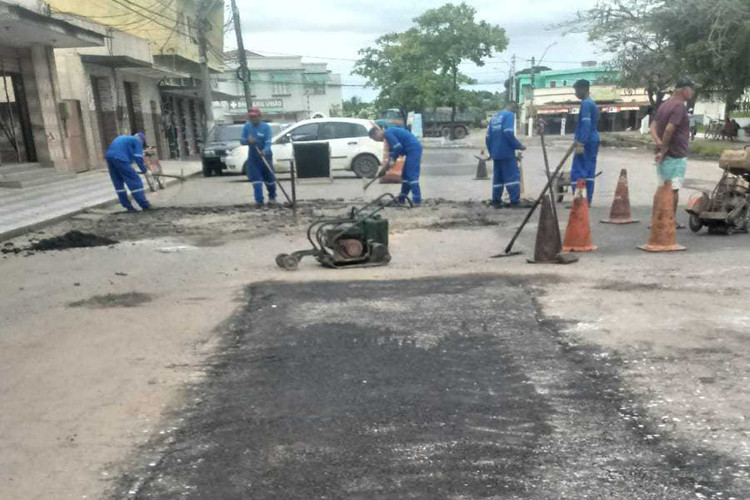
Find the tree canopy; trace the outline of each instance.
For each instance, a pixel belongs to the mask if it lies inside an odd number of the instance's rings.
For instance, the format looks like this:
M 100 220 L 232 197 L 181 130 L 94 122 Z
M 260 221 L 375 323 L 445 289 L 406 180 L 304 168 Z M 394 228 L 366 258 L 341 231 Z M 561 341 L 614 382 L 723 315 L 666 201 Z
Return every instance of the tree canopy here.
M 463 2 L 457 5 L 449 3 L 435 9 L 431 9 L 414 19 L 414 26 L 404 32 L 387 34 L 376 40 L 375 46 L 360 50 L 360 58 L 356 63 L 354 72 L 366 78 L 369 86 L 379 90 L 377 104 L 382 108 L 398 108 L 405 117 L 408 110 L 419 110 L 448 104 L 453 110 L 453 120 L 457 109 L 463 109 L 471 104 L 471 96 L 460 86 L 476 83 L 460 71 L 459 66 L 464 62 L 472 62 L 481 67 L 493 53 L 505 51 L 508 42 L 504 29 L 483 21 L 476 21 L 476 10 Z
M 678 2 L 665 0 L 600 0 L 593 8 L 577 13 L 575 18 L 562 24 L 570 32 L 587 32 L 590 40 L 601 45 L 605 50 L 613 55 L 611 65 L 620 71 L 620 85 L 646 88 L 652 103 L 658 106 L 675 81 L 682 76 L 692 76 L 703 91 L 721 92 L 726 95 L 729 105 L 750 85 L 750 0 L 682 0 Z

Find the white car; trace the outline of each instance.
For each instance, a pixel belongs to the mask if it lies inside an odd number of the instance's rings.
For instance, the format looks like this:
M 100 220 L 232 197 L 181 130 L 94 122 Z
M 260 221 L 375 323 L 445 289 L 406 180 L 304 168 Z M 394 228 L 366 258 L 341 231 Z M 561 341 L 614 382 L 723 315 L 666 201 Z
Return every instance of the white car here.
M 272 138 L 272 149 L 275 171 L 280 172 L 289 172 L 290 162 L 293 158 L 293 142 L 318 143 L 329 143 L 331 154 L 331 170 L 351 170 L 359 177 L 373 178 L 378 172 L 383 154 L 383 143 L 372 140 L 369 136 L 369 131 L 378 125 L 369 120 L 342 118 L 327 118 L 300 121 Z M 248 156 L 249 146 L 240 146 L 232 151 L 226 158 L 227 171 L 242 172 Z

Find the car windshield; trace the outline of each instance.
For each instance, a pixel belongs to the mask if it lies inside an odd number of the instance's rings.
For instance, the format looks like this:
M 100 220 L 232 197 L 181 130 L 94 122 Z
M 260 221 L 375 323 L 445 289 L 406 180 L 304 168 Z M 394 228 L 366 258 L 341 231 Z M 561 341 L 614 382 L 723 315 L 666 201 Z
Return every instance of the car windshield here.
M 231 125 L 227 126 L 218 126 L 214 128 L 210 139 L 214 142 L 223 142 L 240 141 L 242 133 L 243 125 Z

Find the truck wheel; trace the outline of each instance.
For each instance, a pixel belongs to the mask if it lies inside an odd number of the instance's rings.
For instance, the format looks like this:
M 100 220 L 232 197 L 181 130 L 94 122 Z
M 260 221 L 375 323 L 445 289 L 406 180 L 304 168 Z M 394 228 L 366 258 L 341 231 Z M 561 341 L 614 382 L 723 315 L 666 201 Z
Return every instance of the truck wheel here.
M 458 126 L 454 128 L 454 136 L 456 140 L 460 140 L 464 139 L 468 134 L 468 131 L 465 127 L 461 126 Z
M 370 155 L 360 155 L 353 160 L 352 169 L 359 178 L 374 178 L 378 171 L 379 163 L 377 159 Z
M 447 126 L 443 126 L 441 130 L 441 136 L 446 139 L 450 139 L 451 137 L 451 127 Z

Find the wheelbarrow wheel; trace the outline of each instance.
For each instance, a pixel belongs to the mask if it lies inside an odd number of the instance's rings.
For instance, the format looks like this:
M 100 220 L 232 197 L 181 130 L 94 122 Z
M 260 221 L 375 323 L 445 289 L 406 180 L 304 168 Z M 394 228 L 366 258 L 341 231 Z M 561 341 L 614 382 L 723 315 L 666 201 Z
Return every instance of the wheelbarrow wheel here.
M 699 217 L 691 214 L 689 220 L 689 227 L 692 232 L 696 233 L 700 232 L 703 226 L 703 224 Z
M 288 271 L 294 271 L 298 269 L 299 262 L 295 256 L 287 254 L 279 254 L 276 258 L 276 263 L 279 267 Z

